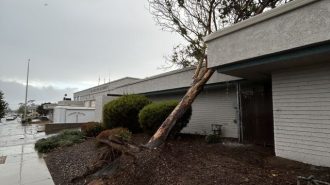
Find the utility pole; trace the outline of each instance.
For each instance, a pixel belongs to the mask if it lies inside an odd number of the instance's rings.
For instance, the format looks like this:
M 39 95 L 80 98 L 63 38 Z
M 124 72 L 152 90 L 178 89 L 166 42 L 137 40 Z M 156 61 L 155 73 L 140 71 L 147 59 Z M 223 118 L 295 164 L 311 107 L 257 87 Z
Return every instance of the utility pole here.
M 23 117 L 26 122 L 27 105 L 27 101 L 28 91 L 28 86 L 29 72 L 29 67 L 30 59 L 28 59 L 27 74 L 26 85 L 25 100 L 24 115 L 24 117 Z

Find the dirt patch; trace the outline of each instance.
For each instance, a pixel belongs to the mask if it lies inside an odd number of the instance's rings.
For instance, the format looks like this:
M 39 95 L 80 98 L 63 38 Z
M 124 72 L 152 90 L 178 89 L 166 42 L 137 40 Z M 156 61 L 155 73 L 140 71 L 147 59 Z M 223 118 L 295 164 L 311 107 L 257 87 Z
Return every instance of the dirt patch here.
M 55 183 L 55 184 L 68 185 L 80 184 L 84 184 L 90 179 L 83 178 L 81 179 L 84 175 L 94 167 L 98 160 L 98 155 L 102 152 L 103 148 L 96 147 L 95 140 L 93 139 L 89 139 L 82 143 L 76 144 L 70 147 L 59 148 L 47 154 L 45 158 L 46 163 L 49 170 Z
M 243 184 L 296 184 L 296 177 L 313 175 L 318 179 L 330 182 L 330 169 L 312 166 L 297 162 L 276 157 L 273 157 L 271 148 L 263 148 L 250 145 L 228 144 L 206 144 L 202 138 L 196 137 L 182 137 L 175 140 L 171 140 L 161 148 L 156 150 L 148 150 L 140 153 L 137 160 L 132 163 L 132 158 L 127 156 L 120 159 L 120 171 L 109 178 L 103 179 L 104 184 L 119 185 L 139 184 L 148 185 L 185 184 L 185 185 L 214 184 L 224 185 L 230 184 L 234 185 Z M 83 143 L 75 145 L 71 147 L 59 149 L 49 154 L 46 159 L 47 164 L 50 171 L 56 184 L 74 184 L 67 181 L 84 173 L 97 159 L 98 153 L 100 149 L 96 147 L 91 139 Z M 148 137 L 143 135 L 135 135 L 133 138 L 136 143 L 145 143 Z M 88 178 L 74 183 L 77 184 L 84 184 L 93 178 Z

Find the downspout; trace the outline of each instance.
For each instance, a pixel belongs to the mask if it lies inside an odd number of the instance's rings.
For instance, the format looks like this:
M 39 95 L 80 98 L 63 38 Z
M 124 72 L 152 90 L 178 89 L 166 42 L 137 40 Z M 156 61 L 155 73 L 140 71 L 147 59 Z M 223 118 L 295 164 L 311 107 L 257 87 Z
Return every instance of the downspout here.
M 236 85 L 236 89 L 237 105 L 237 114 L 238 130 L 238 140 L 241 144 L 243 141 L 243 135 L 242 122 L 241 115 L 242 111 L 241 106 L 241 95 L 240 82 L 237 82 Z

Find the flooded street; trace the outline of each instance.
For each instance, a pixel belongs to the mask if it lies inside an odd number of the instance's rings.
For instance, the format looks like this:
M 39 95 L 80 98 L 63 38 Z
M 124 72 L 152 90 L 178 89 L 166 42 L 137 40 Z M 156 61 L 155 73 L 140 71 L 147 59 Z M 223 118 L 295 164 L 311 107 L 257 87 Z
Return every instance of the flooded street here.
M 54 185 L 53 180 L 43 159 L 34 149 L 34 143 L 39 139 L 45 137 L 45 133 L 43 131 L 43 126 L 41 125 L 35 124 L 24 126 L 21 125 L 17 119 L 12 121 L 5 122 L 4 118 L 0 124 L 0 176 L 1 184 L 12 185 Z

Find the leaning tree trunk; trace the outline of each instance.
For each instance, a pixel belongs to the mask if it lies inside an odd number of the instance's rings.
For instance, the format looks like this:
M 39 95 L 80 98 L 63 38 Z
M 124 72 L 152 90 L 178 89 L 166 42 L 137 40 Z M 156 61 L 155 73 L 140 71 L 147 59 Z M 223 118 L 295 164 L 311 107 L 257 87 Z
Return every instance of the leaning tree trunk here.
M 196 78 L 195 79 L 191 86 L 186 93 L 180 102 L 162 124 L 157 131 L 151 138 L 145 146 L 149 148 L 154 148 L 159 146 L 164 143 L 168 135 L 178 119 L 180 119 L 186 111 L 194 101 L 198 95 L 203 89 L 204 86 L 213 74 L 215 70 L 213 69 L 207 69 L 206 66 L 201 68 L 200 64 L 196 70 L 194 78 Z

